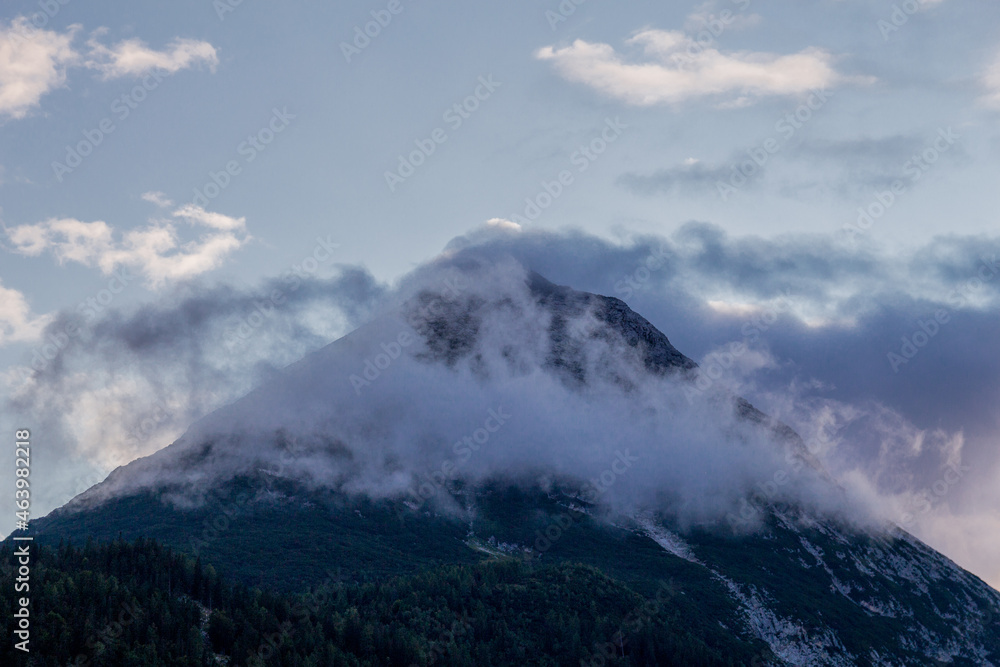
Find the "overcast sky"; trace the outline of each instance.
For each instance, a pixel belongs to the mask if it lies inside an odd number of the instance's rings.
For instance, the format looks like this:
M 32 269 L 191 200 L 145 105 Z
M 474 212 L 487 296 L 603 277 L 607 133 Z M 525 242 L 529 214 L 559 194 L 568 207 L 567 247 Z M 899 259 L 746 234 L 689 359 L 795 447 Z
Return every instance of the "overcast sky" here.
M 933 505 L 907 527 L 994 585 L 1000 585 L 1000 531 L 997 355 L 996 184 L 1000 175 L 1000 5 L 969 0 L 768 2 L 753 0 L 666 3 L 540 0 L 529 3 L 412 2 L 272 3 L 249 0 L 11 2 L 0 13 L 0 357 L 8 396 L 20 396 L 31 362 L 48 372 L 64 363 L 79 374 L 67 400 L 82 415 L 157 412 L 128 388 L 103 386 L 114 356 L 83 333 L 49 356 L 69 323 L 123 337 L 136 322 L 187 322 L 195 303 L 213 331 L 230 331 L 251 312 L 255 298 L 297 271 L 305 284 L 284 326 L 224 363 L 205 342 L 159 347 L 153 357 L 178 388 L 199 385 L 197 405 L 154 420 L 135 448 L 101 448 L 90 425 L 59 445 L 60 484 L 74 487 L 170 442 L 188 420 L 236 396 L 267 368 L 281 365 L 355 327 L 392 283 L 453 243 L 494 244 L 559 282 L 625 299 L 705 367 L 735 341 L 753 344 L 724 380 L 803 429 L 814 423 L 804 413 L 828 415 L 843 445 L 827 461 L 845 475 L 865 475 L 882 494 L 914 500 L 931 489 Z M 670 259 L 652 273 L 641 268 L 656 251 Z M 37 511 L 48 511 L 65 493 L 42 495 Z

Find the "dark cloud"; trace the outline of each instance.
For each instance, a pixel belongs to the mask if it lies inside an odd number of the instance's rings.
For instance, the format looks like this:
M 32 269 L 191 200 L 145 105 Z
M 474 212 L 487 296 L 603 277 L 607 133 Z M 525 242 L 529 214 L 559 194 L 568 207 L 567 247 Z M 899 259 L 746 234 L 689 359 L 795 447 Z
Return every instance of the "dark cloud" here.
M 161 300 L 129 310 L 109 309 L 102 312 L 83 310 L 63 311 L 47 328 L 43 338 L 53 344 L 37 350 L 11 374 L 5 412 L 14 414 L 49 443 L 34 461 L 47 485 L 38 489 L 39 504 L 64 501 L 81 490 L 75 478 L 87 478 L 162 447 L 205 413 L 233 400 L 272 376 L 278 370 L 354 328 L 366 319 L 387 290 L 368 273 L 356 267 L 341 267 L 338 276 L 325 279 L 290 273 L 249 288 L 193 282 L 179 287 Z M 61 464 L 74 459 L 85 473 Z
M 975 521 L 994 521 L 996 512 L 982 511 L 985 490 L 994 488 L 998 471 L 1000 335 L 1000 237 L 943 236 L 917 249 L 898 251 L 823 235 L 734 236 L 706 223 L 690 223 L 669 236 L 637 236 L 619 244 L 580 232 L 478 232 L 453 240 L 444 254 L 456 261 L 515 261 L 559 284 L 622 299 L 667 335 L 679 350 L 701 363 L 711 383 L 738 392 L 765 411 L 787 421 L 807 439 L 820 440 L 823 462 L 846 484 L 859 484 L 901 516 L 955 464 L 963 466 L 961 481 L 934 502 L 953 513 L 980 511 Z M 423 268 L 404 278 L 396 288 L 380 285 L 363 269 L 345 269 L 331 280 L 303 280 L 294 292 L 284 278 L 267 281 L 255 290 L 192 283 L 162 301 L 128 312 L 110 311 L 88 324 L 56 360 L 10 397 L 7 408 L 12 414 L 37 417 L 49 444 L 49 461 L 116 463 L 168 443 L 194 420 L 276 376 L 274 372 L 414 294 L 433 268 Z M 445 428 L 448 418 L 473 430 L 478 415 L 447 410 L 434 428 Z M 50 329 L 57 333 L 79 313 L 63 315 Z M 547 403 L 533 393 L 522 409 Z M 279 305 L 267 306 L 277 289 L 286 296 Z M 407 406 L 406 391 L 385 398 Z M 72 487 L 53 470 L 52 479 Z M 996 545 L 980 544 L 984 554 Z
M 969 157 L 961 142 L 961 135 L 953 132 L 949 135 L 948 128 L 931 128 L 921 133 L 900 134 L 882 137 L 864 137 L 841 140 L 812 139 L 804 141 L 790 151 L 792 158 L 826 171 L 825 190 L 844 198 L 871 195 L 873 191 L 889 189 L 897 181 L 910 186 L 926 174 L 930 175 L 943 168 L 953 168 L 968 162 Z M 933 161 L 926 161 L 921 157 L 926 150 Z M 953 141 L 938 140 L 942 133 Z M 795 188 L 793 184 L 787 187 L 790 194 Z M 943 150 L 934 149 L 935 140 Z
M 694 392 L 679 374 L 692 365 L 658 334 L 639 334 L 646 323 L 619 303 L 565 291 L 535 275 L 510 257 L 469 247 L 413 272 L 397 290 L 404 307 L 392 307 L 352 333 L 284 371 L 243 398 L 197 422 L 176 445 L 123 470 L 89 497 L 101 498 L 152 483 L 186 502 L 197 502 L 204 489 L 239 474 L 281 464 L 282 442 L 294 442 L 298 450 L 281 465 L 282 474 L 310 484 L 374 496 L 406 496 L 437 471 L 458 468 L 463 482 L 480 482 L 501 477 L 528 482 L 580 484 L 600 478 L 600 505 L 626 511 L 649 507 L 671 511 L 684 523 L 722 521 L 780 467 L 793 465 L 801 474 L 780 490 L 779 497 L 819 511 L 859 520 L 868 516 L 859 505 L 845 514 L 846 501 L 809 466 L 801 443 L 759 428 L 718 391 Z M 653 349 L 638 346 L 640 335 Z M 628 483 L 612 483 L 625 475 Z
M 649 174 L 630 172 L 618 177 L 619 184 L 634 192 L 646 195 L 662 193 L 669 194 L 680 192 L 688 194 L 710 191 L 715 192 L 717 181 L 727 182 L 732 172 L 731 165 L 718 165 L 710 166 L 698 161 L 658 170 Z
M 922 133 L 900 134 L 882 137 L 862 137 L 842 140 L 808 139 L 777 142 L 778 152 L 769 155 L 758 145 L 734 152 L 727 162 L 712 164 L 692 160 L 648 173 L 628 172 L 619 177 L 618 184 L 640 195 L 675 194 L 721 196 L 720 184 L 725 184 L 737 190 L 766 188 L 789 198 L 836 197 L 847 199 L 872 196 L 873 192 L 890 189 L 894 183 L 901 182 L 908 189 L 922 179 L 945 169 L 967 164 L 971 158 L 961 143 L 962 136 L 949 128 L 931 128 Z M 926 150 L 930 161 L 922 158 Z M 934 149 L 935 142 L 943 150 Z M 756 153 L 759 162 L 752 162 Z
M 1000 388 L 1000 351 L 993 342 L 1000 324 L 1000 274 L 992 272 L 1000 255 L 1000 238 L 946 236 L 906 254 L 860 244 L 855 248 L 829 236 L 735 237 L 712 225 L 691 222 L 669 238 L 637 237 L 625 246 L 574 234 L 533 233 L 506 237 L 480 246 L 495 253 L 511 253 L 556 282 L 624 299 L 668 335 L 679 349 L 698 360 L 733 343 L 746 343 L 765 351 L 775 363 L 757 371 L 749 388 L 758 400 L 781 410 L 777 397 L 794 390 L 802 401 L 820 399 L 850 406 L 878 404 L 900 415 L 917 429 L 963 432 L 966 442 L 962 455 L 995 470 L 997 418 L 994 407 Z M 854 432 L 844 446 L 845 465 L 866 460 L 879 443 Z M 911 340 L 923 325 L 936 331 L 911 359 L 903 356 L 904 338 Z M 939 461 L 913 473 L 916 480 L 930 480 L 939 473 Z M 790 305 L 774 311 L 774 322 L 761 323 L 771 305 L 785 297 Z M 947 312 L 947 324 L 932 323 L 939 311 Z M 736 304 L 732 309 L 710 307 L 709 301 Z M 648 269 L 647 260 L 663 257 L 660 267 Z M 906 359 L 894 368 L 889 353 Z M 750 380 L 734 376 L 729 379 L 738 386 Z

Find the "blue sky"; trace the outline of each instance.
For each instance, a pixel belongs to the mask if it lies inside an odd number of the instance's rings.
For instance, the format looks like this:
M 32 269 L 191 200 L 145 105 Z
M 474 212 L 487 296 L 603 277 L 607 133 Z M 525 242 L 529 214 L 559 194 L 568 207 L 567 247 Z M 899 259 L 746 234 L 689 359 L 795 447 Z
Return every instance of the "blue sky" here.
M 95 312 L 95 321 L 132 317 L 143 308 L 167 314 L 197 289 L 233 289 L 246 296 L 293 270 L 360 292 L 392 283 L 463 235 L 520 233 L 524 239 L 503 241 L 564 282 L 625 298 L 620 281 L 642 260 L 644 244 L 668 240 L 692 275 L 681 286 L 663 273 L 625 299 L 667 332 L 682 351 L 702 361 L 738 334 L 737 318 L 772 304 L 779 287 L 802 288 L 768 351 L 775 366 L 747 386 L 765 403 L 783 388 L 813 382 L 851 386 L 811 343 L 841 350 L 875 339 L 878 369 L 858 368 L 853 391 L 832 398 L 839 406 L 886 405 L 906 422 L 893 433 L 941 433 L 942 457 L 960 432 L 982 472 L 926 515 L 923 537 L 997 585 L 1000 545 L 973 537 L 1000 521 L 997 498 L 985 493 L 1000 477 L 990 407 L 997 385 L 985 378 L 967 401 L 978 409 L 930 418 L 912 392 L 932 397 L 961 383 L 955 358 L 974 340 L 991 368 L 995 346 L 978 334 L 996 302 L 994 283 L 953 304 L 953 343 L 895 370 L 887 355 L 995 249 L 995 189 L 999 173 L 1000 5 L 957 0 L 896 2 L 719 0 L 703 3 L 534 2 L 525 4 L 440 2 L 268 3 L 254 1 L 94 2 L 5 2 L 0 17 L 0 362 L 13 397 L 32 358 L 69 313 Z M 256 365 L 284 363 L 355 325 L 362 309 L 321 315 L 323 303 L 304 300 L 297 315 L 312 337 L 292 343 L 279 337 L 240 360 L 217 365 L 241 379 L 206 391 L 203 408 L 215 406 L 254 378 Z M 66 440 L 64 484 L 98 474 L 169 442 L 183 421 L 179 416 L 132 453 L 98 454 L 82 435 Z M 927 463 L 909 491 L 917 492 L 941 474 L 941 462 Z M 687 301 L 673 309 L 662 298 L 679 290 Z M 94 407 L 112 399 L 88 384 Z M 40 500 L 45 511 L 62 497 L 54 491 Z M 535 250 L 538 238 L 548 238 L 557 250 Z

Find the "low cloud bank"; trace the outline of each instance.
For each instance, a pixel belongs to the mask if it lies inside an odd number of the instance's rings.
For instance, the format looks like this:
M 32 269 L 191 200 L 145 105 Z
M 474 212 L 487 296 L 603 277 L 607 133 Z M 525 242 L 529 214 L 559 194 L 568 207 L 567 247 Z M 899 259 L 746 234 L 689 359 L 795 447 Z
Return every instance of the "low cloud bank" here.
M 133 312 L 111 312 L 84 327 L 84 334 L 25 384 L 22 369 L 9 369 L 9 411 L 42 427 L 50 445 L 53 487 L 46 497 L 53 505 L 73 490 L 74 478 L 56 474 L 54 462 L 76 461 L 74 471 L 108 469 L 168 444 L 192 421 L 240 397 L 254 385 L 279 386 L 278 369 L 369 321 L 367 328 L 330 349 L 343 349 L 292 407 L 270 402 L 244 415 L 260 435 L 242 444 L 263 456 L 281 423 L 303 448 L 285 468 L 376 495 L 409 494 L 450 464 L 472 479 L 503 469 L 555 482 L 564 474 L 592 480 L 611 469 L 615 482 L 600 499 L 606 503 L 666 502 L 691 521 L 723 517 L 749 493 L 763 493 L 788 466 L 783 454 L 708 403 L 698 407 L 668 379 L 644 377 L 627 353 L 593 336 L 594 319 L 574 319 L 572 334 L 589 342 L 583 357 L 601 380 L 573 389 L 548 368 L 542 344 L 545 316 L 519 286 L 525 267 L 573 288 L 621 298 L 669 337 L 679 350 L 702 364 L 701 384 L 712 391 L 734 391 L 801 432 L 834 478 L 881 516 L 902 524 L 944 552 L 972 554 L 962 563 L 998 584 L 996 532 L 958 528 L 997 524 L 996 504 L 986 491 L 997 486 L 996 420 L 1000 277 L 994 270 L 1000 239 L 945 236 L 926 246 L 901 252 L 820 236 L 731 237 L 712 225 L 691 223 L 668 237 L 645 236 L 614 242 L 577 232 L 525 232 L 495 225 L 454 240 L 439 259 L 391 285 L 378 284 L 363 268 L 346 268 L 333 280 L 304 280 L 294 292 L 279 278 L 251 291 L 197 284 Z M 398 307 L 420 301 L 423 291 L 482 309 L 474 351 L 463 349 L 456 334 L 458 361 L 448 364 L 449 344 L 431 349 Z M 829 506 L 811 482 L 794 473 L 779 492 Z M 236 466 L 239 447 L 221 447 L 207 455 Z M 496 432 L 487 429 L 490 409 L 511 416 Z M 271 309 L 265 297 L 276 289 L 287 291 L 287 301 Z M 949 318 L 929 334 L 926 325 L 943 309 Z M 455 445 L 478 436 L 480 450 Z M 326 442 L 316 434 L 320 424 L 331 426 Z M 124 446 L 138 427 L 140 446 Z M 458 317 L 458 331 L 475 323 Z M 892 353 L 907 359 L 893 369 Z M 460 274 L 469 287 L 455 288 Z

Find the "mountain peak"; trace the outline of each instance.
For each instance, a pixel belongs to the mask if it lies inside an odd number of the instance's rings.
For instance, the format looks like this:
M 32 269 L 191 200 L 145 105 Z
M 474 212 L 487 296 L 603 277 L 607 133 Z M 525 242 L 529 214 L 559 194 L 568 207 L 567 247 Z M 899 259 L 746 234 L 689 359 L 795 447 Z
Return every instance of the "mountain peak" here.
M 315 584 L 332 564 L 367 580 L 483 558 L 590 564 L 643 591 L 675 579 L 694 617 L 710 608 L 712 621 L 693 630 L 712 644 L 720 623 L 730 641 L 758 652 L 755 665 L 919 665 L 945 658 L 957 664 L 997 664 L 1000 595 L 906 533 L 875 525 L 826 476 L 793 430 L 726 391 L 691 392 L 696 364 L 673 347 L 664 334 L 618 299 L 572 290 L 514 264 L 452 263 L 412 284 L 397 307 L 280 372 L 245 397 L 203 418 L 172 446 L 116 470 L 107 480 L 35 524 L 42 539 L 149 535 L 204 556 L 222 570 L 256 586 L 275 581 L 287 588 Z
M 678 351 L 670 342 L 667 337 L 647 320 L 633 310 L 623 301 L 617 298 L 577 291 L 569 287 L 554 284 L 536 272 L 530 271 L 528 278 L 529 288 L 539 301 L 560 315 L 556 330 L 550 333 L 561 333 L 567 319 L 588 310 L 599 320 L 608 325 L 611 330 L 617 332 L 630 347 L 640 349 L 644 365 L 649 371 L 661 374 L 681 370 L 691 370 L 697 367 L 696 363 Z
M 202 418 L 171 446 L 114 471 L 105 482 L 82 494 L 72 507 L 85 507 L 143 489 L 164 489 L 164 497 L 183 504 L 200 503 L 206 489 L 257 470 L 278 468 L 307 484 L 381 498 L 404 496 L 430 472 L 460 456 L 454 476 L 476 484 L 499 475 L 536 479 L 549 475 L 584 481 L 600 474 L 623 449 L 645 457 L 647 469 L 631 473 L 632 485 L 609 490 L 603 501 L 670 505 L 693 521 L 719 520 L 754 489 L 753 479 L 766 476 L 792 460 L 823 477 L 822 469 L 792 429 L 723 390 L 692 392 L 695 362 L 673 347 L 666 335 L 620 300 L 555 284 L 539 274 L 509 262 L 469 262 L 462 258 L 408 286 L 407 296 L 367 324 L 284 369 L 245 397 Z M 501 408 L 514 415 L 481 451 L 472 455 L 457 443 L 479 431 L 488 411 Z M 288 462 L 290 441 L 297 450 Z M 708 488 L 698 478 L 711 476 Z

